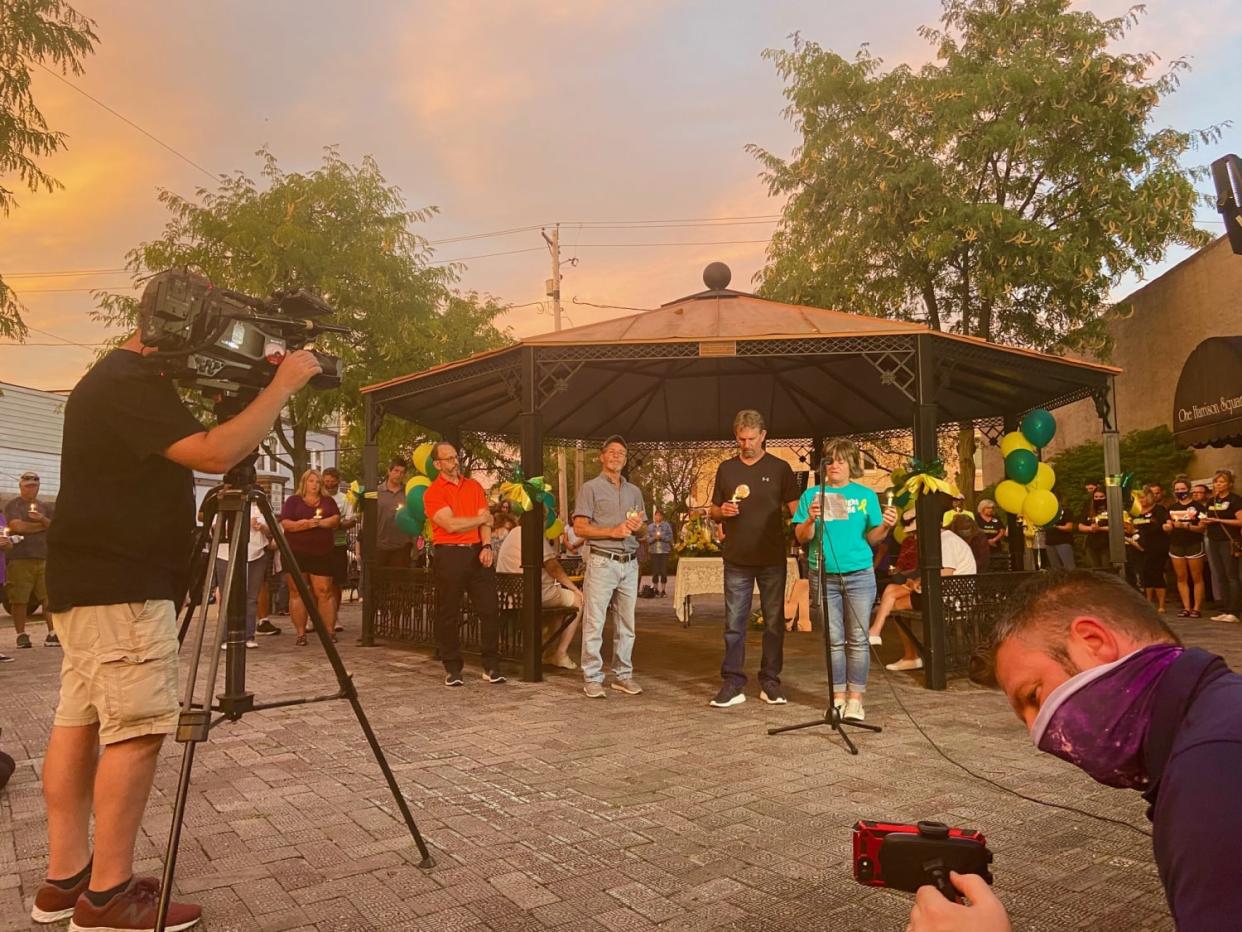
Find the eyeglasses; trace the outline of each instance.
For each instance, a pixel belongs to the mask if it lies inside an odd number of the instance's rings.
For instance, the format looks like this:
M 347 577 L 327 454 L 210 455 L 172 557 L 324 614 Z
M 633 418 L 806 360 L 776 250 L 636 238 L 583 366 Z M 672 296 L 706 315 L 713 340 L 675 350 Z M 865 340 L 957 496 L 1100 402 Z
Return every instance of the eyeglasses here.
M 459 458 L 455 455 L 444 457 L 435 458 L 434 462 L 444 462 L 446 463 L 457 462 Z

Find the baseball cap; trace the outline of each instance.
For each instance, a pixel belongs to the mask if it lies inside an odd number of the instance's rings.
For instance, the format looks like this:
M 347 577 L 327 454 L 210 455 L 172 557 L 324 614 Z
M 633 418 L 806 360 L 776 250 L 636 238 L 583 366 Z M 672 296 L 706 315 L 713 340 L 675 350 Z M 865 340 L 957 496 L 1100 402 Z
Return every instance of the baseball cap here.
M 619 443 L 622 447 L 628 451 L 628 444 L 622 436 L 618 434 L 613 434 L 606 438 L 603 443 L 601 449 L 606 449 L 611 443 Z
M 24 482 L 29 481 L 40 481 L 38 474 L 32 471 L 26 471 L 20 475 L 20 481 Z

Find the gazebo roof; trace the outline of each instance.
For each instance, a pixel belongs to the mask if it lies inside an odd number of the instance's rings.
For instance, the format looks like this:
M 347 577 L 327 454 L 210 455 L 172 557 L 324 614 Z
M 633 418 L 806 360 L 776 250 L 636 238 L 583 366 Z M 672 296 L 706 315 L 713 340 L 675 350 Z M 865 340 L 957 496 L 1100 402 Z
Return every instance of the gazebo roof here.
M 728 440 L 733 414 L 750 406 L 764 412 L 772 438 L 830 436 L 908 428 L 912 421 L 919 358 L 933 361 L 940 422 L 968 422 L 1068 403 L 1098 391 L 1120 370 L 936 331 L 920 324 L 776 302 L 727 288 L 727 269 L 708 267 L 708 289 L 648 311 L 519 340 L 516 344 L 363 388 L 383 410 L 436 430 L 513 434 L 523 409 L 523 385 L 534 394 L 524 400 L 539 411 L 547 437 L 593 439 L 618 431 L 632 440 Z

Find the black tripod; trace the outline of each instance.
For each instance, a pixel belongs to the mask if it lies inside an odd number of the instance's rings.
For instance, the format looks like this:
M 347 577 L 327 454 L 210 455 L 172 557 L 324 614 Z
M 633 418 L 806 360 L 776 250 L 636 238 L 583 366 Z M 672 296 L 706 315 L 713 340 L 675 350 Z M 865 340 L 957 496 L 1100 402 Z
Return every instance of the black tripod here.
M 435 864 L 359 701 L 357 691 L 318 609 L 314 598 L 264 491 L 255 482 L 255 453 L 225 475 L 222 483 L 209 493 L 204 503 L 204 524 L 197 537 L 191 576 L 191 597 L 183 616 L 178 638 L 184 646 L 192 621 L 195 626 L 190 641 L 191 653 L 176 739 L 185 744 L 163 873 L 155 932 L 164 932 L 195 752 L 215 725 L 238 720 L 247 712 L 344 699 L 350 704 L 422 858 L 419 867 L 430 868 Z M 278 547 L 283 565 L 299 593 L 339 685 L 337 693 L 257 703 L 245 686 L 246 580 L 251 506 L 257 506 Z M 224 577 L 220 582 L 219 609 L 202 696 L 198 697 L 198 671 L 207 625 L 207 608 L 212 586 L 214 560 L 227 533 L 229 557 Z M 222 643 L 225 647 L 224 690 L 213 698 Z
M 832 646 L 830 626 L 828 622 L 828 596 L 826 582 L 826 561 L 824 524 L 825 512 L 826 462 L 822 462 L 819 476 L 820 482 L 818 497 L 819 512 L 816 518 L 814 539 L 820 543 L 820 552 L 817 571 L 819 612 L 824 638 L 828 694 L 827 708 L 822 718 L 807 722 L 768 729 L 768 734 L 772 735 L 819 726 L 828 726 L 840 736 L 851 755 L 858 755 L 857 748 L 845 730 L 845 726 L 876 732 L 882 732 L 881 726 L 842 717 L 841 709 L 834 702 L 835 685 L 832 669 Z M 847 623 L 846 630 L 848 636 L 851 608 L 843 579 L 840 588 L 843 615 Z

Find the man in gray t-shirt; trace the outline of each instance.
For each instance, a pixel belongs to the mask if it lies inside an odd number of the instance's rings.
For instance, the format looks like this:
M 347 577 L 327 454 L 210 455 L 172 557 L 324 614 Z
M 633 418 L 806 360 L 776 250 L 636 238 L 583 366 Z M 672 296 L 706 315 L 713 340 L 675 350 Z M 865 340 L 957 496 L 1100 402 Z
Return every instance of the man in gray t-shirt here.
M 635 611 L 638 577 L 638 537 L 645 533 L 646 518 L 641 492 L 620 473 L 627 460 L 627 444 L 618 434 L 605 439 L 600 456 L 602 469 L 597 477 L 583 484 L 578 494 L 574 510 L 573 529 L 576 535 L 586 540 L 589 549 L 584 571 L 581 663 L 585 680 L 584 693 L 591 698 L 605 698 L 603 663 L 601 653 L 605 621 L 610 616 L 615 620 L 613 689 L 628 695 L 638 695 L 643 689 L 633 680 L 631 659 L 635 635 Z
M 9 532 L 22 538 L 7 554 L 7 596 L 14 623 L 17 648 L 31 648 L 31 638 L 25 631 L 29 603 L 34 600 L 42 604 L 47 622 L 46 646 L 59 646 L 59 640 L 53 629 L 51 614 L 47 609 L 46 566 L 48 552 L 47 531 L 54 517 L 55 509 L 51 503 L 39 500 L 40 479 L 36 472 L 26 471 L 19 478 L 19 496 L 6 503 L 4 512 Z

